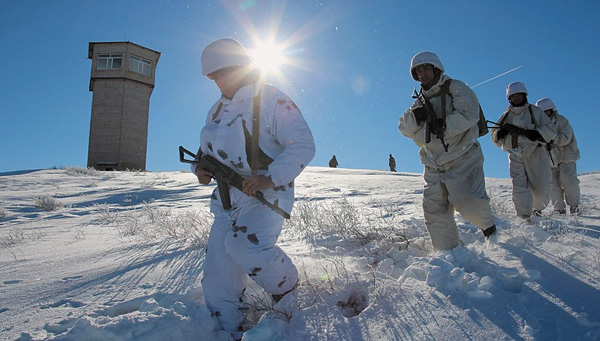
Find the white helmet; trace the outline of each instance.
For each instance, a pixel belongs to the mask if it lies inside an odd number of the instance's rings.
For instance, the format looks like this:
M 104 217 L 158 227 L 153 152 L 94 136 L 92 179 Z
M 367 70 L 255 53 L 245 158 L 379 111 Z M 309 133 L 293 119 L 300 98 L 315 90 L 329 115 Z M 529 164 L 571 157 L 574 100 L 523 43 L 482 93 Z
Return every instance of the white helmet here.
M 550 110 L 555 110 L 556 108 L 556 107 L 550 98 L 542 98 L 536 102 L 536 106 L 540 107 L 543 111 Z
M 415 71 L 415 68 L 420 65 L 426 64 L 430 64 L 439 69 L 443 75 L 444 71 L 443 66 L 438 56 L 432 52 L 428 52 L 424 51 L 419 53 L 414 56 L 411 61 L 410 72 L 412 77 L 415 81 L 419 81 Z
M 513 82 L 508 85 L 506 89 L 506 97 L 509 102 L 510 100 L 510 96 L 517 93 L 523 93 L 528 96 L 528 92 L 523 82 Z
M 214 72 L 225 68 L 237 66 L 245 66 L 250 65 L 252 61 L 242 45 L 236 40 L 232 38 L 224 38 L 215 41 L 206 46 L 202 51 L 201 58 L 202 73 L 205 77 Z

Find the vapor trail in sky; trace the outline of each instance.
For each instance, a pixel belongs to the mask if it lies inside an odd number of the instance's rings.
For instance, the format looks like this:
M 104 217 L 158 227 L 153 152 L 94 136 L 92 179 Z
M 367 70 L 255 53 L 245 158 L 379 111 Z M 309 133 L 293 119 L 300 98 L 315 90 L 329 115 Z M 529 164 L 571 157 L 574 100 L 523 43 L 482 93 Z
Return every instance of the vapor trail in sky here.
M 519 66 L 510 70 L 500 74 L 496 76 L 484 81 L 473 86 L 470 88 L 474 88 L 481 85 L 498 78 L 509 73 L 514 71 L 522 67 L 523 66 Z

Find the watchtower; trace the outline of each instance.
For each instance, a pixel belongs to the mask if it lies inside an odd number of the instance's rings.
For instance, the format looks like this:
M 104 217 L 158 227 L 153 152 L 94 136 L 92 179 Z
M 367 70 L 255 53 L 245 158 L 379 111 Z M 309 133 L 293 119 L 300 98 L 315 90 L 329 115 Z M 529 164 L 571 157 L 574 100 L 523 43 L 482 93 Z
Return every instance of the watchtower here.
M 145 170 L 146 164 L 149 106 L 149 100 L 155 84 L 155 70 L 161 53 L 130 42 L 89 42 L 88 58 L 92 60 L 92 65 L 89 89 L 93 94 L 87 166 L 100 170 L 124 170 L 128 169 Z

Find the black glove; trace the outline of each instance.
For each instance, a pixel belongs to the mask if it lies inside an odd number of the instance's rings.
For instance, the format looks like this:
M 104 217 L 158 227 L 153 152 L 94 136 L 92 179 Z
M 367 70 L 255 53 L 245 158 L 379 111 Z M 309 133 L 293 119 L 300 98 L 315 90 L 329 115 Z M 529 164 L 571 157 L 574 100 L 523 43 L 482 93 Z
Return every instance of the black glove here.
M 423 122 L 427 120 L 427 113 L 426 109 L 420 106 L 418 107 L 417 107 L 412 110 L 417 123 L 421 124 Z
M 445 124 L 444 119 L 440 118 L 435 118 L 437 119 L 434 119 L 430 126 L 431 132 L 437 135 L 438 134 L 443 134 L 443 133 L 445 129 Z
M 509 131 L 503 128 L 500 128 L 497 133 L 496 136 L 498 141 L 505 138 L 508 135 Z
M 510 123 L 506 123 L 504 124 L 503 124 L 497 134 L 497 140 L 503 139 L 504 138 L 509 134 L 511 130 L 514 131 L 518 131 L 522 129 Z
M 526 130 L 524 133 L 524 134 L 529 140 L 534 141 L 538 141 L 545 142 L 545 141 L 540 133 L 536 130 Z

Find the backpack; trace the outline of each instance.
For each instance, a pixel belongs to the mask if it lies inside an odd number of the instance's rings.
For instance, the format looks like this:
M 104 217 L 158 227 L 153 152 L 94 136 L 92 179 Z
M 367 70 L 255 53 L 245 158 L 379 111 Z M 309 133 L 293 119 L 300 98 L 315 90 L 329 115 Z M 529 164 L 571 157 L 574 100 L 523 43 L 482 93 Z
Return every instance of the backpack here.
M 439 93 L 441 97 L 442 108 L 443 118 L 445 122 L 446 111 L 446 107 L 445 98 L 442 94 L 448 94 L 452 99 L 452 94 L 449 89 L 452 79 L 449 79 L 442 84 L 441 89 Z M 478 120 L 479 137 L 486 135 L 489 131 L 483 111 L 481 105 L 479 105 L 479 122 Z

